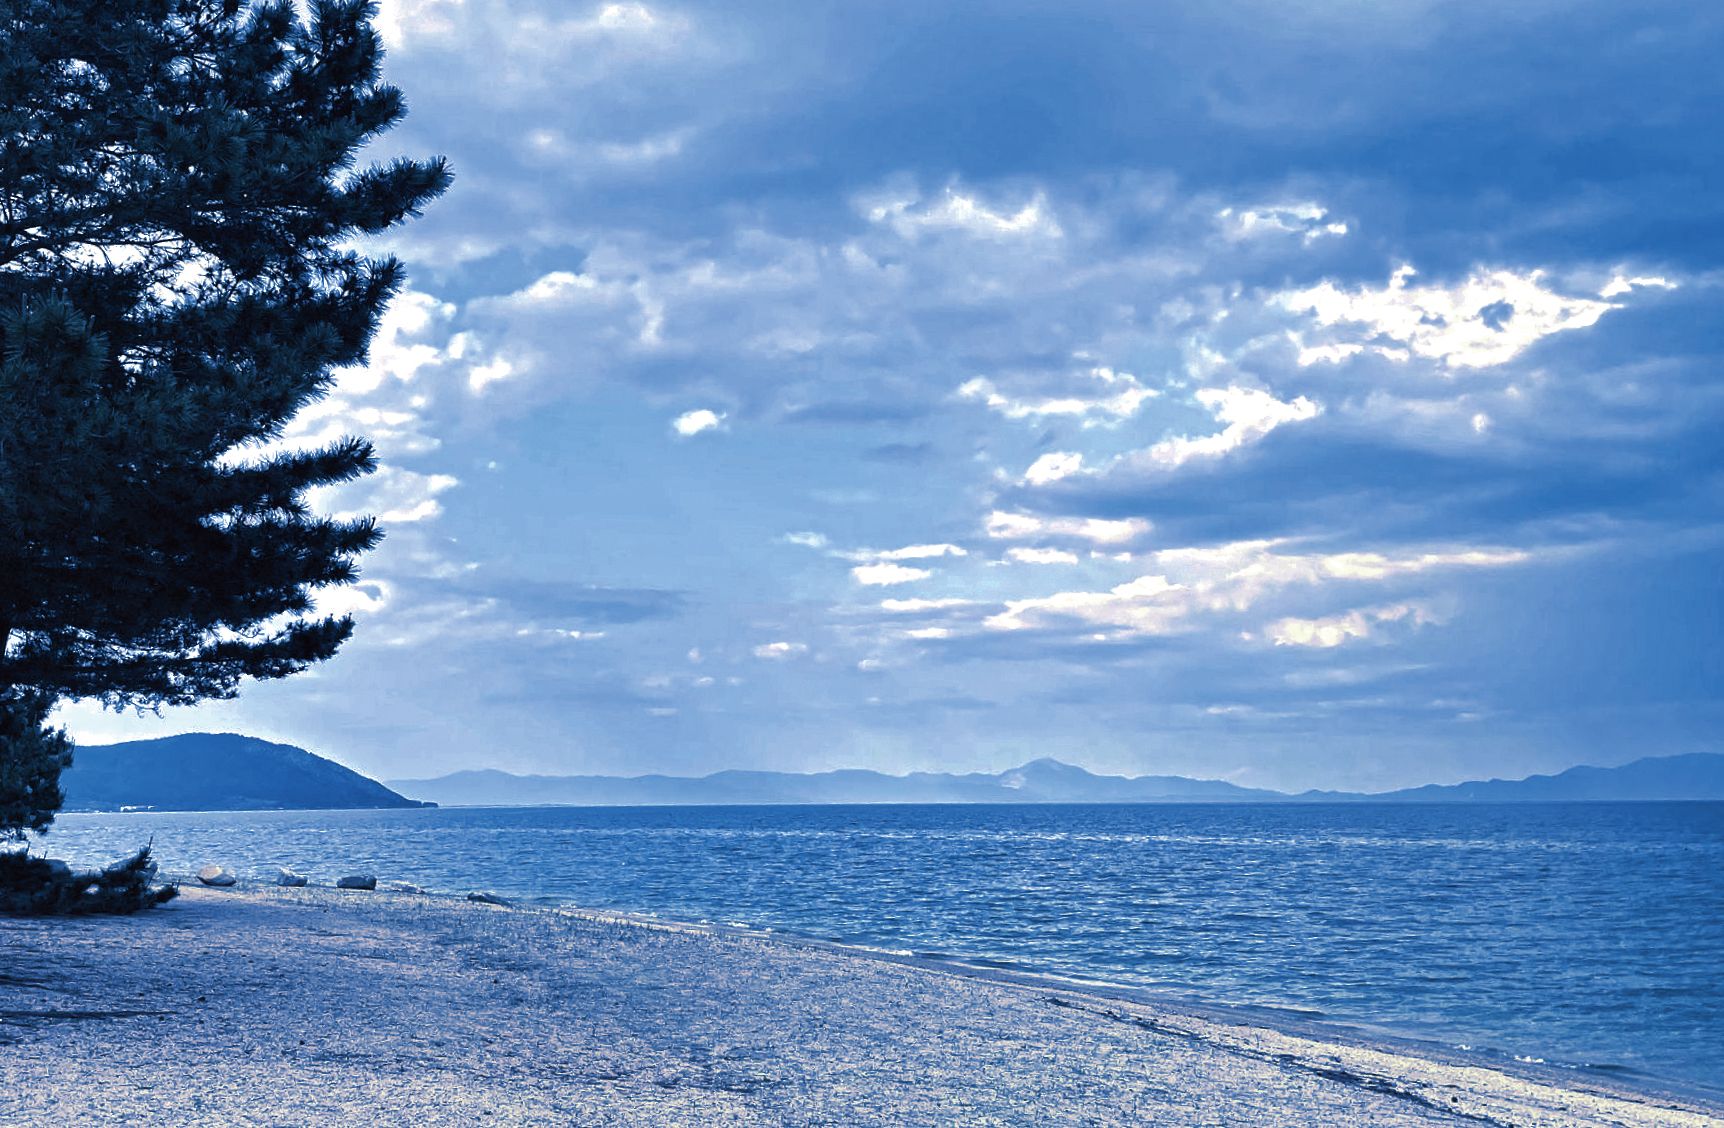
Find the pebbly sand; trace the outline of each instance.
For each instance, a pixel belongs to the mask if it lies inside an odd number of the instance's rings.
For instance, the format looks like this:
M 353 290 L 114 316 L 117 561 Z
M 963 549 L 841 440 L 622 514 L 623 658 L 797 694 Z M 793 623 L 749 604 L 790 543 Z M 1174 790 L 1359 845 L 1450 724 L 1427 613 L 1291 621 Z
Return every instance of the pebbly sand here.
M 1491 1069 L 1218 1022 L 1043 983 L 1000 981 L 763 937 L 579 912 L 500 908 L 434 896 L 239 887 L 235 890 L 186 889 L 181 900 L 131 919 L 0 920 L 0 1124 L 433 1125 L 509 1124 L 1038 1125 L 1724 1125 L 1724 1111 L 1654 1095 L 1516 1078 Z

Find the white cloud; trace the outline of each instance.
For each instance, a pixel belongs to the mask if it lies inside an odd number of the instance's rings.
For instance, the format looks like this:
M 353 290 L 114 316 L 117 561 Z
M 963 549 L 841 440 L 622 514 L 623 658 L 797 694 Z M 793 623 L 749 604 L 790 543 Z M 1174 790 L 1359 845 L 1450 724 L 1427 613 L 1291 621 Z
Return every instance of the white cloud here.
M 575 629 L 550 627 L 546 628 L 522 627 L 515 631 L 516 637 L 526 638 L 531 637 L 542 637 L 573 641 L 592 641 L 601 640 L 607 637 L 606 632 Z
M 967 551 L 959 546 L 947 543 L 918 544 L 890 550 L 874 551 L 863 550 L 862 552 L 849 555 L 853 559 L 869 559 L 877 561 L 889 561 L 931 559 L 949 556 L 962 557 L 967 556 Z
M 451 338 L 450 326 L 458 307 L 419 291 L 404 291 L 389 303 L 369 348 L 366 364 L 340 370 L 327 396 L 302 408 L 290 421 L 279 441 L 260 448 L 260 452 L 321 447 L 351 433 L 365 435 L 387 456 L 428 454 L 441 444 L 429 430 L 425 415 L 438 390 L 439 378 L 459 351 L 458 334 Z
M 1343 359 L 1349 347 L 1364 347 L 1388 341 L 1406 352 L 1377 350 L 1396 360 L 1413 355 L 1434 359 L 1451 368 L 1481 368 L 1505 363 L 1550 334 L 1591 326 L 1615 306 L 1606 301 L 1560 295 L 1545 284 L 1543 271 L 1479 270 L 1453 286 L 1416 286 L 1409 283 L 1416 273 L 1411 266 L 1401 266 L 1382 289 L 1342 290 L 1331 282 L 1278 295 L 1277 303 L 1292 311 L 1311 315 L 1318 325 L 1354 335 L 1301 353 L 1301 364 Z
M 1113 545 L 1128 542 L 1148 533 L 1152 527 L 1149 521 L 1139 518 L 1113 519 L 1062 517 L 1044 517 L 995 510 L 987 516 L 985 529 L 988 536 L 997 539 L 1028 539 L 1048 537 L 1061 537 L 1085 540 L 1095 544 Z
M 425 474 L 394 465 L 385 465 L 371 475 L 353 482 L 310 490 L 306 499 L 312 507 L 344 519 L 373 514 L 382 524 L 409 524 L 433 519 L 441 514 L 442 508 L 437 496 L 459 484 L 458 478 L 445 474 Z
M 1679 284 L 1658 276 L 1644 276 L 1626 277 L 1618 273 L 1600 290 L 1599 296 L 1606 300 L 1629 293 L 1636 288 L 1652 288 L 1666 290 L 1676 290 Z
M 1040 419 L 1050 417 L 1084 417 L 1085 427 L 1128 418 L 1136 414 L 1145 402 L 1160 395 L 1158 390 L 1144 387 L 1132 374 L 1097 365 L 1087 371 L 1086 378 L 1101 386 L 1087 394 L 1069 394 L 1057 396 L 1011 396 L 1000 390 L 993 381 L 985 377 L 975 377 L 959 387 L 956 394 L 963 399 L 979 401 L 1009 419 Z
M 331 616 L 373 614 L 382 610 L 390 603 L 394 593 L 394 587 L 385 581 L 366 579 L 352 584 L 326 587 L 315 591 L 314 598 L 317 614 Z
M 1058 238 L 1064 233 L 1048 209 L 1045 197 L 1040 193 L 1014 211 L 991 208 L 975 196 L 949 187 L 936 201 L 924 204 L 917 195 L 889 197 L 865 205 L 865 215 L 873 223 L 889 225 L 903 237 L 912 238 L 922 230 L 956 230 L 972 236 L 992 238 L 1015 238 L 1031 236 Z
M 1195 618 L 1245 612 L 1269 595 L 1295 585 L 1321 588 L 1335 582 L 1376 581 L 1446 569 L 1509 566 L 1532 558 L 1522 550 L 1462 547 L 1390 556 L 1380 553 L 1296 554 L 1278 552 L 1276 541 L 1247 541 L 1212 547 L 1163 550 L 1148 555 L 1154 571 L 1103 591 L 1071 591 L 1007 602 L 1003 610 L 983 620 L 985 629 L 1012 630 L 1074 622 L 1124 635 L 1165 635 L 1193 629 Z M 1426 613 L 1425 621 L 1436 621 L 1419 605 L 1380 609 L 1386 622 L 1409 614 Z M 1318 638 L 1346 631 L 1344 615 L 1335 622 L 1312 620 Z M 1288 626 L 1289 638 L 1299 633 L 1298 626 Z
M 1266 391 L 1235 386 L 1222 388 L 1201 388 L 1195 394 L 1195 399 L 1225 425 L 1222 431 L 1201 437 L 1180 436 L 1168 439 L 1126 457 L 1128 462 L 1174 469 L 1192 460 L 1216 458 L 1259 441 L 1283 424 L 1312 419 L 1321 413 L 1321 406 L 1303 396 L 1283 402 Z
M 1364 639 L 1370 637 L 1378 625 L 1406 621 L 1418 627 L 1438 621 L 1426 606 L 1415 603 L 1397 603 L 1377 607 L 1352 610 L 1338 615 L 1319 618 L 1283 618 L 1269 624 L 1265 632 L 1274 645 L 1314 648 L 1334 648 L 1352 639 Z
M 696 435 L 705 431 L 719 429 L 726 419 L 726 415 L 709 409 L 695 409 L 677 416 L 671 423 L 672 428 L 679 436 L 688 437 Z
M 469 369 L 468 384 L 471 391 L 475 393 L 482 392 L 487 386 L 505 380 L 514 375 L 516 370 L 514 364 L 506 358 L 498 356 L 482 364 L 475 364 Z
M 757 658 L 765 660 L 781 660 L 807 653 L 809 647 L 802 642 L 776 641 L 754 647 L 752 653 Z
M 422 292 L 409 290 L 399 294 L 389 304 L 369 345 L 367 363 L 362 367 L 345 372 L 340 391 L 347 394 L 364 394 L 375 390 L 388 379 L 411 384 L 421 371 L 442 361 L 446 355 L 443 350 L 425 340 L 426 335 L 451 320 L 458 307 Z
M 464 6 L 464 0 L 380 0 L 376 26 L 386 45 L 393 50 L 402 46 L 408 39 L 409 30 L 415 40 L 447 39 L 454 34 L 458 26 L 455 17 Z
M 587 167 L 597 164 L 623 169 L 640 168 L 669 160 L 681 155 L 695 131 L 686 127 L 625 140 L 592 140 L 572 138 L 561 130 L 539 126 L 530 130 L 523 139 L 528 158 L 542 162 L 552 161 Z
M 1065 550 L 1053 548 L 1014 547 L 1007 550 L 1006 558 L 1012 562 L 1042 565 L 1067 564 L 1076 564 L 1080 561 L 1076 554 Z
M 857 566 L 851 569 L 851 576 L 860 584 L 871 586 L 888 586 L 917 581 L 929 577 L 932 573 L 926 569 L 910 567 L 893 563 L 878 563 Z
M 894 613 L 921 613 L 948 610 L 975 605 L 976 601 L 962 598 L 944 598 L 940 599 L 884 599 L 879 605 L 882 610 Z
M 1217 219 L 1230 239 L 1243 240 L 1266 235 L 1299 234 L 1306 245 L 1328 237 L 1345 236 L 1349 230 L 1347 223 L 1329 220 L 1327 210 L 1313 201 L 1276 205 L 1261 205 L 1249 208 L 1226 207 L 1217 212 Z
M 1144 576 L 1116 586 L 1105 592 L 1059 592 L 1048 596 L 1007 602 L 1004 610 L 984 620 L 983 625 L 990 630 L 1007 631 L 1054 624 L 1063 619 L 1077 620 L 1091 626 L 1115 628 L 1129 633 L 1155 635 L 1174 633 L 1182 624 L 1191 609 L 1182 589 L 1169 583 L 1164 576 Z
M 639 3 L 609 3 L 603 5 L 590 19 L 589 26 L 607 31 L 647 31 L 658 27 L 661 21 L 649 7 Z
M 782 539 L 787 543 L 814 549 L 823 549 L 828 546 L 829 540 L 824 534 L 809 531 L 786 533 Z
M 1050 452 L 1039 457 L 1024 473 L 1023 481 L 1032 485 L 1044 485 L 1068 477 L 1081 471 L 1083 466 L 1083 458 L 1081 454 L 1070 452 Z

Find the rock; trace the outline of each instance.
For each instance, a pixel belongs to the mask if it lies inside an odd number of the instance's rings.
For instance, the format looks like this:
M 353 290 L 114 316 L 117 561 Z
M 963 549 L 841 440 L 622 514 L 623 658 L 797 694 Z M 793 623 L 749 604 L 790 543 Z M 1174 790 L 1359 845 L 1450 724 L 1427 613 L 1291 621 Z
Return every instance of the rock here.
M 386 891 L 403 894 L 420 895 L 427 894 L 427 890 L 410 882 L 402 881 L 391 881 L 384 887 Z
M 285 867 L 279 867 L 276 882 L 277 886 L 286 887 L 305 887 L 308 883 L 308 877 Z
M 507 907 L 512 903 L 490 892 L 474 891 L 467 894 L 466 901 Z
M 361 890 L 375 890 L 377 886 L 376 875 L 366 874 L 345 875 L 337 880 L 336 886 L 338 889 Z
M 230 870 L 225 867 L 217 865 L 208 865 L 199 870 L 197 876 L 199 881 L 206 886 L 227 887 L 235 885 L 238 877 Z

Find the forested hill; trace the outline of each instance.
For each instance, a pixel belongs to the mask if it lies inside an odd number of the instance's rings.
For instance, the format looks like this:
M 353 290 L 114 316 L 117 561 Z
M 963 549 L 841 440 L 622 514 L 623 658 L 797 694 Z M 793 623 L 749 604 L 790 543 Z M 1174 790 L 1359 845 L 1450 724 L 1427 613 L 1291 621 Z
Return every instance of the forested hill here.
M 72 768 L 62 775 L 67 810 L 115 810 L 125 807 L 144 807 L 162 810 L 211 810 L 399 808 L 435 805 L 408 799 L 370 778 L 297 747 L 234 734 L 191 734 L 109 745 L 77 747 Z

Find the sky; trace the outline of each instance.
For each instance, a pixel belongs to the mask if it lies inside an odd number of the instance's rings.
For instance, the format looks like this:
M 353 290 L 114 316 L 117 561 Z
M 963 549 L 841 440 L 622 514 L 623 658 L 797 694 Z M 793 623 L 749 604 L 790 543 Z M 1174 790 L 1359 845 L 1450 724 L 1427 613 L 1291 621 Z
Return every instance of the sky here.
M 247 688 L 240 699 L 140 716 L 69 706 L 63 719 L 86 743 L 192 731 L 237 731 L 298 744 L 385 779 L 487 766 L 522 772 L 699 774 L 723 768 L 996 771 L 1042 755 L 1119 774 L 1178 773 L 1271 787 L 1391 788 L 1718 748 L 1724 724 L 1722 633 L 1724 157 L 1716 122 L 1724 96 L 1724 7 L 1700 2 L 1220 0 L 1205 3 L 569 3 L 565 0 L 384 0 L 378 22 L 411 114 L 371 155 L 448 155 L 458 180 L 424 217 L 380 243 L 411 271 L 363 366 L 294 423 L 292 442 L 367 434 L 385 459 L 378 475 L 315 499 L 328 512 L 379 514 L 388 535 L 357 585 L 320 600 L 360 621 L 343 654 L 308 675 Z

